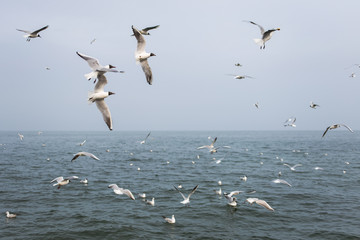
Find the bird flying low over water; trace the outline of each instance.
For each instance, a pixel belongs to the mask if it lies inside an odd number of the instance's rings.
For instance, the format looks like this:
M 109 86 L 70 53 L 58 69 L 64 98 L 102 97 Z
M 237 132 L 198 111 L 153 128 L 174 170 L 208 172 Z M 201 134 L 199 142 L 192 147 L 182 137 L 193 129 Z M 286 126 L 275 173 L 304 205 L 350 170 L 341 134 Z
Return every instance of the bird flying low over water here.
M 156 26 L 149 27 L 139 30 L 139 34 L 140 33 L 143 35 L 150 35 L 150 33 L 148 31 L 158 28 L 160 25 L 156 25 Z M 134 34 L 130 35 L 133 36 L 134 36 Z
M 58 186 L 57 188 L 59 189 L 61 186 L 69 184 L 71 181 L 69 180 L 75 179 L 79 179 L 77 178 L 79 177 L 75 176 L 64 178 L 62 176 L 58 177 L 54 179 L 49 183 L 51 183 L 55 181 L 58 182 L 52 185 L 54 186 Z
M 281 183 L 289 186 L 290 188 L 291 186 L 291 184 L 290 184 L 286 181 L 282 179 L 275 179 L 271 181 L 274 183 Z
M 250 203 L 251 206 L 254 202 L 259 205 L 262 206 L 267 209 L 272 211 L 276 211 L 265 201 L 257 198 L 248 198 L 247 197 L 246 202 Z
M 227 204 L 234 207 L 237 206 L 237 199 L 234 197 L 233 196 L 243 192 L 244 191 L 233 191 L 229 193 L 224 192 L 223 194 L 224 196 L 228 201 L 228 203 Z
M 41 38 L 40 34 L 39 36 L 39 32 L 40 32 L 48 28 L 50 26 L 48 25 L 44 27 L 35 31 L 31 32 L 31 31 L 16 29 L 17 30 L 25 33 L 27 34 L 23 36 L 28 39 L 25 41 L 29 41 L 28 42 L 32 39 L 30 38 L 37 38 L 37 37 Z
M 260 39 L 254 39 L 255 43 L 259 45 L 260 47 L 260 49 L 265 49 L 265 42 L 266 42 L 271 39 L 272 35 L 275 31 L 280 31 L 280 28 L 272 29 L 265 31 L 263 27 L 260 25 L 254 22 L 250 21 L 246 21 L 244 22 L 248 22 L 259 27 L 261 32 L 262 38 Z
M 141 144 L 145 144 L 147 139 L 148 139 L 149 135 L 150 137 L 151 132 L 150 131 L 144 140 L 139 143 Z
M 126 195 L 133 200 L 135 200 L 135 198 L 131 192 L 130 190 L 121 188 L 118 187 L 117 184 L 111 184 L 107 187 L 110 188 L 112 188 L 115 194 L 123 195 L 124 194 Z
M 100 159 L 91 153 L 85 152 L 79 152 L 75 154 L 71 161 L 72 162 L 76 160 L 79 156 L 85 156 L 90 157 L 96 160 L 98 160 Z
M 291 127 L 296 127 L 296 125 L 294 124 L 296 120 L 296 118 L 294 117 L 292 117 L 288 119 L 284 122 L 284 127 L 290 126 Z
M 94 84 L 96 81 L 100 74 L 101 75 L 105 74 L 106 72 L 120 72 L 114 69 L 116 67 L 110 64 L 105 66 L 100 65 L 98 60 L 95 58 L 76 52 L 77 54 L 78 55 L 88 63 L 90 67 L 93 71 L 89 73 L 84 75 L 86 79 L 91 80 L 93 77 L 94 79 Z M 124 71 L 119 71 L 121 72 L 119 73 L 124 73 Z
M 135 58 L 137 63 L 140 63 L 141 66 L 144 73 L 145 73 L 146 79 L 149 85 L 152 85 L 152 79 L 153 81 L 152 73 L 151 69 L 148 63 L 148 58 L 152 56 L 157 56 L 153 53 L 147 53 L 145 50 L 146 43 L 145 39 L 142 35 L 137 29 L 132 26 L 132 29 L 135 36 L 137 40 L 137 48 L 135 54 Z
M 94 92 L 90 92 L 88 100 L 90 104 L 91 103 L 95 102 L 98 108 L 102 114 L 104 120 L 108 127 L 111 132 L 112 128 L 112 120 L 110 111 L 104 99 L 111 95 L 115 94 L 116 93 L 110 91 L 104 92 L 104 87 L 107 83 L 108 82 L 104 74 L 99 74 L 98 77 L 98 81 L 95 86 L 94 88 Z
M 336 124 L 332 125 L 328 127 L 327 127 L 322 136 L 323 138 L 328 131 L 329 130 L 335 129 L 340 127 L 343 126 L 349 130 L 349 131 L 353 133 L 353 130 L 351 128 L 344 124 Z
M 184 200 L 180 202 L 185 205 L 189 203 L 190 202 L 190 198 L 192 194 L 196 191 L 199 185 L 196 185 L 188 196 L 186 198 L 184 195 L 178 188 L 177 189 L 175 185 L 174 188 L 180 193 Z

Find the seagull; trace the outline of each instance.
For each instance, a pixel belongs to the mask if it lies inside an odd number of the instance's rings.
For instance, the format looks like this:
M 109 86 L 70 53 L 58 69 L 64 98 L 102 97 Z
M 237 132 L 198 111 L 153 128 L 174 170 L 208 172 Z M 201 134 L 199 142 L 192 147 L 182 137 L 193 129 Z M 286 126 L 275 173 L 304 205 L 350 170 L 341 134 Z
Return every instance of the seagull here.
M 58 177 L 54 179 L 49 183 L 51 183 L 55 181 L 58 182 L 52 185 L 55 186 L 59 186 L 57 187 L 59 190 L 61 186 L 66 185 L 72 181 L 69 180 L 75 179 L 79 179 L 77 178 L 79 177 L 75 176 L 64 178 L 62 176 Z
M 91 80 L 92 78 L 96 79 L 94 81 L 95 84 L 97 78 L 107 72 L 119 72 L 116 70 L 112 68 L 116 68 L 116 67 L 110 64 L 105 66 L 100 65 L 98 60 L 97 59 L 83 54 L 78 52 L 76 52 L 77 54 L 78 55 L 85 60 L 93 71 L 89 73 L 84 75 L 86 79 Z M 120 71 L 120 73 L 124 73 L 124 71 Z
M 221 196 L 222 194 L 222 190 L 220 186 L 219 190 L 214 190 L 216 194 Z
M 98 74 L 98 81 L 94 88 L 94 92 L 90 92 L 88 101 L 91 103 L 95 102 L 96 104 L 98 109 L 99 109 L 103 116 L 103 118 L 108 127 L 111 132 L 112 128 L 112 120 L 110 111 L 104 99 L 109 96 L 114 94 L 116 94 L 110 91 L 104 92 L 104 87 L 107 83 L 108 82 L 104 74 L 100 74 L 99 76 Z
M 256 198 L 248 198 L 247 197 L 246 202 L 250 203 L 251 206 L 254 202 L 261 206 L 263 206 L 265 208 L 269 210 L 274 211 L 274 210 L 266 201 Z
M 185 205 L 189 203 L 190 202 L 190 198 L 192 194 L 196 191 L 199 185 L 196 185 L 188 196 L 186 198 L 184 195 L 179 189 L 174 186 L 175 189 L 180 193 L 184 200 L 180 202 Z
M 155 25 L 157 26 L 148 27 L 140 30 L 139 33 L 141 33 L 143 35 L 149 35 L 151 34 L 147 31 L 152 30 L 157 28 L 161 25 Z M 133 36 L 134 36 L 134 34 L 130 35 Z
M 294 117 L 292 117 L 288 119 L 284 122 L 284 127 L 291 126 L 292 127 L 296 127 L 296 125 L 294 124 L 296 120 L 296 118 Z
M 253 77 L 246 75 L 240 75 L 228 74 L 229 76 L 233 76 L 235 80 L 236 79 L 240 79 L 251 78 L 253 79 Z
M 228 201 L 228 203 L 227 204 L 234 207 L 237 206 L 237 201 L 235 200 L 238 200 L 234 197 L 233 196 L 233 195 L 237 195 L 242 192 L 244 191 L 233 191 L 229 193 L 224 192 L 223 194 Z
M 81 144 L 80 142 L 80 146 L 83 146 L 86 142 L 86 140 L 84 140 Z
M 25 136 L 19 133 L 18 134 L 18 135 L 21 141 L 22 140 L 23 140 L 24 137 Z
M 259 109 L 259 103 L 257 102 L 253 105 L 258 109 Z
M 141 198 L 146 198 L 146 194 L 144 193 L 140 193 L 137 195 Z
M 282 179 L 276 179 L 271 181 L 274 183 L 280 183 L 288 185 L 290 187 L 292 186 L 286 181 Z
M 163 217 L 165 221 L 171 224 L 174 224 L 176 221 L 174 216 L 173 214 L 171 218 L 168 218 L 164 216 Z
M 155 204 L 155 200 L 153 197 L 151 201 L 149 200 L 145 200 L 145 203 L 150 204 L 148 205 L 154 206 Z
M 37 37 L 41 38 L 40 34 L 39 36 L 39 32 L 40 32 L 48 28 L 50 26 L 48 25 L 44 27 L 35 31 L 31 32 L 31 31 L 16 29 L 17 30 L 23 32 L 24 32 L 27 34 L 23 36 L 26 38 L 27 38 L 27 40 L 25 40 L 29 42 L 31 39 L 32 38 L 37 38 Z
M 139 143 L 141 144 L 145 144 L 148 137 L 149 137 L 151 133 L 150 131 L 144 140 Z
M 6 217 L 9 218 L 14 218 L 18 215 L 15 214 L 12 214 L 8 211 L 6 211 Z
M 352 78 L 356 77 L 356 74 L 354 73 L 350 73 L 352 74 L 348 77 Z
M 342 126 L 343 126 L 349 130 L 349 131 L 353 133 L 353 130 L 351 128 L 344 124 L 336 124 L 332 125 L 326 128 L 325 132 L 323 133 L 322 137 L 324 137 L 328 130 L 330 130 L 338 128 Z
M 247 181 L 247 176 L 245 175 L 242 177 L 240 177 L 241 180 L 245 182 Z
M 312 102 L 310 102 L 310 107 L 314 109 L 316 109 L 316 107 L 321 107 L 319 105 Z
M 318 170 L 324 170 L 324 169 L 320 167 L 316 167 L 313 169 Z
M 148 58 L 152 56 L 157 56 L 153 53 L 147 53 L 145 50 L 146 42 L 144 38 L 138 30 L 132 26 L 132 29 L 135 36 L 137 40 L 137 49 L 135 53 L 135 58 L 137 63 L 140 63 L 143 70 L 145 74 L 146 78 L 147 81 L 149 85 L 152 85 L 152 72 L 147 60 Z
M 262 38 L 260 39 L 254 39 L 255 43 L 259 45 L 260 47 L 260 49 L 265 49 L 265 42 L 271 39 L 272 35 L 275 31 L 280 31 L 280 28 L 272 29 L 265 31 L 263 27 L 256 23 L 251 21 L 246 21 L 259 27 L 262 35 Z
M 92 44 L 96 41 L 96 38 L 95 38 L 89 43 Z
M 131 198 L 133 200 L 135 200 L 135 197 L 133 195 L 130 190 L 121 188 L 118 187 L 117 184 L 111 184 L 107 187 L 110 188 L 112 188 L 115 194 L 119 194 L 120 195 L 124 194 Z
M 78 158 L 80 156 L 87 156 L 92 158 L 96 160 L 100 160 L 100 159 L 91 153 L 85 152 L 79 152 L 75 154 L 71 161 L 72 162 Z
M 80 183 L 87 184 L 88 184 L 88 179 L 86 177 L 84 180 L 80 180 Z
M 217 139 L 217 138 L 216 136 L 210 145 L 206 145 L 196 148 L 199 149 L 208 148 L 211 153 L 216 152 L 217 152 L 215 148 L 214 149 L 214 145 Z
M 297 171 L 296 170 L 295 168 L 299 166 L 302 166 L 302 164 L 296 164 L 293 166 L 291 166 L 285 163 L 286 164 L 282 164 L 288 167 L 293 171 Z
M 235 66 L 239 67 L 243 66 L 239 63 L 236 63 Z

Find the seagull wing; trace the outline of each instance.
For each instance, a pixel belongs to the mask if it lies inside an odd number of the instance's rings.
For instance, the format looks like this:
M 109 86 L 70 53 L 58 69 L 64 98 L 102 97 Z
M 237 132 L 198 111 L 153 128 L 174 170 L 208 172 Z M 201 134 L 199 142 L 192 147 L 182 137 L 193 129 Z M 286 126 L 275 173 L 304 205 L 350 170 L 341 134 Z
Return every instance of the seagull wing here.
M 32 33 L 37 35 L 39 32 L 44 30 L 48 28 L 50 26 L 48 25 L 44 27 L 33 32 Z
M 148 27 L 141 30 L 144 31 L 146 32 L 150 30 L 158 28 L 160 25 L 155 25 L 157 26 Z
M 327 127 L 322 136 L 323 138 L 327 132 L 330 128 L 330 127 L 331 126 Z
M 137 40 L 137 51 L 135 52 L 140 53 L 141 53 L 145 51 L 146 42 L 145 39 L 137 29 L 132 26 L 132 29 L 135 36 Z
M 255 25 L 259 27 L 262 35 L 266 32 L 265 31 L 264 28 L 260 25 L 254 22 L 250 21 L 249 20 L 250 23 Z
M 176 187 L 176 186 L 173 187 L 180 193 L 184 200 L 186 200 L 186 198 L 181 191 L 177 188 Z
M 350 132 L 354 132 L 351 128 L 344 124 L 340 124 L 349 130 Z
M 99 158 L 97 158 L 94 154 L 86 152 L 82 152 L 83 155 L 90 157 L 96 160 L 99 160 Z
M 145 73 L 146 79 L 149 85 L 152 85 L 152 72 L 147 60 L 146 58 L 145 60 L 141 60 L 140 62 L 143 72 Z
M 102 113 L 103 117 L 103 118 L 109 129 L 110 130 L 112 130 L 112 120 L 110 111 L 107 105 L 104 100 L 99 100 L 95 101 L 96 104 L 101 113 Z
M 121 191 L 133 200 L 135 200 L 135 198 L 133 194 L 132 194 L 130 190 L 126 189 L 124 189 Z
M 296 164 L 292 167 L 295 168 L 299 166 L 302 166 L 302 164 Z
M 62 176 L 60 177 L 58 177 L 52 180 L 50 183 L 55 182 L 53 181 L 60 182 L 64 180 L 64 178 Z
M 291 168 L 291 166 L 285 163 L 286 164 L 282 164 L 284 165 L 290 168 Z
M 216 136 L 210 146 L 213 147 L 216 141 L 217 141 L 217 137 Z
M 244 191 L 233 191 L 228 194 L 230 197 L 234 195 L 238 195 L 240 193 Z
M 258 205 L 262 206 L 267 209 L 273 211 L 275 210 L 265 201 L 260 199 L 259 199 L 255 201 Z
M 77 159 L 80 155 L 78 152 L 77 154 L 75 154 L 71 161 L 72 162 Z
M 146 141 L 149 136 L 150 136 L 151 132 L 149 132 L 145 139 Z
M 16 30 L 29 34 L 32 33 L 30 31 L 17 29 Z
M 197 189 L 199 185 L 196 185 L 188 196 L 189 199 L 190 197 Z
M 108 83 L 107 79 L 104 74 L 98 74 L 98 80 L 94 88 L 94 89 L 95 94 L 97 92 L 103 92 L 104 90 L 104 86 Z
M 87 61 L 90 67 L 91 68 L 95 71 L 96 70 L 100 67 L 100 65 L 97 59 L 94 58 L 80 53 L 78 52 L 76 52 L 80 57 Z
M 204 145 L 204 146 L 199 147 L 196 149 L 200 149 L 209 148 L 209 146 L 208 145 Z

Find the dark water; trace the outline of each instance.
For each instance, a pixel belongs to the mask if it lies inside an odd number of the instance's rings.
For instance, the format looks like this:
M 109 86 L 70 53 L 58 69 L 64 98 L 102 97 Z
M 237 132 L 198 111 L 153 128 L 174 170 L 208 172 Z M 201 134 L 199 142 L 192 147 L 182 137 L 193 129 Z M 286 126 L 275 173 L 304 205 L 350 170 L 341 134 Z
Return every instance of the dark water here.
M 25 139 L 21 142 L 16 132 L 0 132 L 0 208 L 1 214 L 0 239 L 360 239 L 360 134 L 334 129 L 321 139 L 322 132 L 311 131 L 213 132 L 154 132 L 143 146 L 139 142 L 146 136 L 147 132 L 45 132 L 39 136 L 36 132 L 22 132 Z M 253 195 L 241 194 L 237 196 L 239 204 L 236 208 L 228 206 L 225 198 L 215 194 L 220 179 L 223 183 L 222 190 L 228 192 L 236 190 L 257 190 Z M 88 186 L 75 181 L 58 189 L 49 182 L 56 177 L 73 175 L 90 180 Z M 231 145 L 231 149 L 220 148 L 218 153 L 211 154 L 205 149 L 199 150 L 195 148 L 210 143 L 209 136 L 218 137 L 216 146 Z M 186 195 L 198 183 L 199 187 L 192 197 L 188 207 L 182 205 L 180 195 L 172 186 L 183 185 L 183 191 Z M 117 195 L 107 186 L 113 183 L 131 190 L 136 198 L 135 202 L 124 195 Z M 267 201 L 276 211 L 270 211 L 256 204 L 251 206 L 243 203 L 247 197 L 256 197 Z M 100 162 L 83 156 L 71 163 L 72 154 L 81 151 L 88 151 L 99 157 Z M 270 182 L 278 177 L 279 170 L 292 187 Z M 155 198 L 155 206 L 146 205 L 136 194 L 144 192 L 148 199 Z M 162 216 L 170 216 L 175 215 L 176 221 L 174 225 L 165 223 Z M 303 164 L 293 172 L 282 163 Z M 17 218 L 8 220 L 5 216 L 5 210 L 18 214 Z M 249 176 L 246 183 L 239 178 L 245 175 Z M 212 158 L 223 159 L 218 165 Z M 78 146 L 84 139 L 88 139 L 84 146 Z M 319 166 L 324 170 L 314 170 Z

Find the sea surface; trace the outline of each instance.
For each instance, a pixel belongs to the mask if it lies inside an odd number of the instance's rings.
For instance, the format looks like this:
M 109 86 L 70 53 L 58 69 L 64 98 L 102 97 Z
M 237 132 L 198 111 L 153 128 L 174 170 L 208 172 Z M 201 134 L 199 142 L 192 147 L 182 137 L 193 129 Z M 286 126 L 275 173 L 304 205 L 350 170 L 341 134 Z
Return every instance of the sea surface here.
M 139 144 L 149 132 L 42 132 L 21 132 L 25 137 L 21 141 L 16 132 L 0 131 L 0 239 L 202 239 L 360 239 L 360 132 L 351 133 L 345 130 L 331 130 L 323 139 L 321 131 L 289 131 L 257 131 L 181 132 L 153 131 L 145 144 Z M 77 176 L 81 179 L 88 178 L 87 186 L 76 179 L 58 189 L 50 181 L 59 176 Z M 225 198 L 214 193 L 221 187 L 223 192 L 244 191 L 237 196 L 239 206 L 229 207 Z M 173 186 L 182 185 L 181 191 L 186 195 L 198 184 L 198 190 L 190 197 L 190 203 L 187 207 L 180 203 L 183 199 Z M 116 195 L 108 184 L 116 184 L 120 187 L 128 189 L 135 195 L 136 201 L 124 195 Z M 249 196 L 265 200 L 275 211 L 271 211 L 257 204 L 250 205 L 244 202 Z M 80 157 L 71 163 L 72 155 L 81 151 L 86 151 L 98 156 L 99 161 L 86 157 Z M 196 149 L 201 146 L 210 144 L 214 137 L 218 137 L 214 147 L 220 147 L 217 153 L 212 154 L 206 149 Z M 148 199 L 155 198 L 155 206 L 147 205 L 137 194 L 145 192 Z M 162 216 L 170 217 L 175 214 L 176 224 L 166 223 Z M 293 187 L 271 182 L 278 178 L 288 181 Z M 14 219 L 6 219 L 5 211 L 18 214 Z M 283 163 L 291 165 L 302 164 L 293 171 Z M 246 174 L 247 181 L 240 180 Z M 219 179 L 223 185 L 218 185 Z M 85 139 L 85 144 L 80 146 Z

